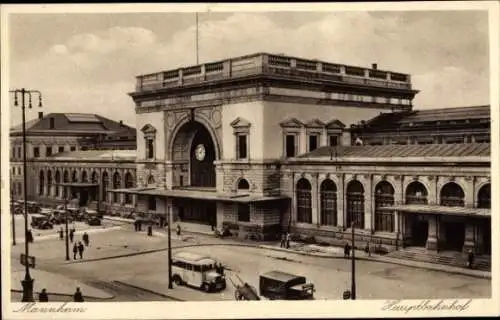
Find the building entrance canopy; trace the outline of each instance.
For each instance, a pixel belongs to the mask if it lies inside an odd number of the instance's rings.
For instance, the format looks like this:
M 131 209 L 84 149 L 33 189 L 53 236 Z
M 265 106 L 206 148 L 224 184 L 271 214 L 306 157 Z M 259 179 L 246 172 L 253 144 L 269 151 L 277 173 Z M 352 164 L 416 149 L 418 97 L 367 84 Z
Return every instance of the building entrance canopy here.
M 130 193 L 141 195 L 160 196 L 164 197 L 181 198 L 204 200 L 224 201 L 229 202 L 238 202 L 242 203 L 259 202 L 287 199 L 290 197 L 285 196 L 259 196 L 247 194 L 220 193 L 213 191 L 189 190 L 184 189 L 182 190 L 172 190 L 144 188 L 134 188 L 132 189 L 118 189 L 110 190 L 111 192 Z
M 397 205 L 389 207 L 380 208 L 386 210 L 396 210 L 402 212 L 418 214 L 450 215 L 457 216 L 481 217 L 486 218 L 491 217 L 491 209 L 479 208 L 453 207 L 436 205 L 414 204 L 408 204 L 404 205 Z

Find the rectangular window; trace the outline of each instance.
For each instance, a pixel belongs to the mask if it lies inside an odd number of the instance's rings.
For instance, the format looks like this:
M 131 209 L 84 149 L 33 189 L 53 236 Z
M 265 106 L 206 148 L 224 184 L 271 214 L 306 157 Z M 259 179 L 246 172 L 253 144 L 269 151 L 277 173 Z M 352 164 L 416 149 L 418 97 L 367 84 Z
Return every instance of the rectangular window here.
M 246 159 L 248 155 L 247 154 L 247 135 L 238 135 L 237 138 L 237 159 Z
M 238 204 L 238 221 L 243 222 L 250 222 L 250 208 L 249 204 L 240 204 L 242 203 Z
M 71 146 L 70 149 L 70 151 L 76 151 L 76 147 L 75 146 Z
M 34 153 L 34 157 L 36 158 L 40 157 L 40 151 L 39 147 L 34 147 L 33 149 Z
M 52 156 L 52 147 L 48 146 L 50 147 L 46 147 L 46 155 L 47 157 Z
M 309 152 L 314 150 L 317 149 L 318 145 L 318 135 L 309 135 Z
M 22 151 L 22 147 L 19 147 L 18 150 L 18 157 L 19 159 L 22 158 L 22 154 L 21 156 Z
M 338 136 L 332 135 L 330 135 L 329 138 L 329 146 L 337 146 L 338 144 Z
M 154 157 L 154 143 L 153 139 L 146 139 L 146 159 L 153 159 Z
M 286 144 L 285 149 L 286 147 L 285 153 L 286 151 L 286 157 L 294 157 L 295 155 L 296 146 L 295 135 L 286 135 Z
M 64 152 L 64 147 L 60 146 L 58 148 L 58 153 L 60 153 Z

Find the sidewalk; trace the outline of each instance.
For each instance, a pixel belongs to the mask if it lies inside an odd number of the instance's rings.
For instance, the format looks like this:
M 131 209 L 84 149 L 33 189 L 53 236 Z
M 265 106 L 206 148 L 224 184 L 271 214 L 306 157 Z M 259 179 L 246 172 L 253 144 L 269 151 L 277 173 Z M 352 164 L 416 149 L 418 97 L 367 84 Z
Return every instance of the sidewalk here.
M 172 229 L 172 240 L 183 241 L 187 244 L 196 245 L 238 245 L 258 247 L 264 249 L 285 252 L 302 255 L 330 258 L 344 259 L 343 248 L 330 246 L 326 247 L 312 244 L 310 245 L 300 243 L 292 242 L 289 249 L 279 247 L 279 242 L 275 242 L 262 244 L 261 242 L 251 242 L 229 238 L 224 239 L 216 238 L 204 232 L 199 233 L 183 230 L 183 236 L 178 237 Z M 482 271 L 431 263 L 398 259 L 376 254 L 369 256 L 363 251 L 356 250 L 356 259 L 359 260 L 373 261 L 424 269 L 444 272 L 448 273 L 465 275 L 480 278 L 491 279 L 491 272 Z M 105 219 L 113 220 L 123 222 L 133 223 L 133 219 L 126 219 L 122 218 L 105 216 Z M 149 252 L 154 252 L 168 250 L 166 246 L 163 248 L 157 248 Z M 167 230 L 158 230 L 153 234 L 162 234 L 166 235 Z M 142 253 L 148 253 L 146 250 Z
M 38 298 L 38 293 L 44 288 L 46 289 L 49 296 L 57 296 L 61 299 L 71 301 L 77 287 L 81 289 L 83 296 L 91 300 L 99 300 L 99 301 L 111 299 L 114 297 L 113 296 L 99 289 L 87 285 L 77 280 L 49 272 L 32 268 L 30 270 L 30 274 L 33 279 L 36 279 L 33 284 L 36 301 Z M 18 265 L 12 267 L 11 276 L 11 291 L 15 293 L 23 292 L 21 282 L 25 276 L 24 266 Z

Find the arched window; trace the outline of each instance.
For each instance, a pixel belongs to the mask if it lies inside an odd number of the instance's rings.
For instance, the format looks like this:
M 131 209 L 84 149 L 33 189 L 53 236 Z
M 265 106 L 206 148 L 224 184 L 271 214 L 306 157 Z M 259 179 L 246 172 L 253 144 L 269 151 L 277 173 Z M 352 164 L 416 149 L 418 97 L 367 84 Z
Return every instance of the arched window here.
M 153 175 L 149 175 L 147 181 L 148 186 L 153 185 L 155 185 L 155 180 Z
M 74 170 L 72 174 L 72 182 L 78 182 L 78 174 L 76 170 Z
M 380 209 L 384 207 L 389 207 L 394 205 L 394 188 L 388 181 L 382 181 L 377 184 L 375 191 L 375 230 L 377 231 L 394 232 L 394 212 Z
M 47 172 L 47 196 L 52 196 L 51 191 L 52 193 L 52 172 L 53 171 L 49 170 Z
M 463 207 L 465 203 L 464 202 L 465 195 L 461 187 L 457 184 L 453 182 L 450 182 L 442 187 L 440 194 L 440 201 L 442 206 L 452 206 Z
M 60 197 L 60 186 L 59 184 L 61 183 L 60 179 L 61 179 L 60 175 L 60 171 L 58 169 L 55 174 L 55 179 L 56 187 L 55 185 L 56 193 L 55 191 L 56 197 Z
M 121 185 L 121 177 L 119 173 L 117 172 L 115 172 L 113 176 L 113 189 L 119 189 Z M 117 203 L 118 201 L 119 203 L 119 193 L 115 192 L 113 194 L 113 202 Z
M 364 228 L 364 189 L 361 183 L 357 180 L 353 180 L 348 184 L 347 189 L 346 200 L 347 204 L 346 219 L 346 226 L 350 228 L 353 222 L 356 228 Z
M 125 188 L 128 189 L 133 188 L 134 186 L 134 182 L 132 174 L 129 171 L 125 176 Z M 132 195 L 129 193 L 125 193 L 125 203 L 128 204 L 132 204 Z
M 39 174 L 39 195 L 42 196 L 44 192 L 44 187 L 45 181 L 44 172 L 42 169 Z
M 107 192 L 109 184 L 109 177 L 107 172 L 103 172 L 102 175 L 102 197 L 101 197 L 103 201 L 107 201 L 108 197 L 107 196 Z
M 66 170 L 64 170 L 63 177 L 63 181 L 64 183 L 68 183 L 69 181 L 69 172 Z M 63 192 L 63 199 L 66 199 L 67 197 L 67 187 L 65 186 L 64 185 L 62 190 Z
M 321 225 L 337 226 L 337 189 L 335 184 L 332 180 L 328 179 L 323 181 L 320 188 L 320 204 L 321 208 L 320 221 Z
M 248 181 L 245 179 L 240 179 L 240 181 L 238 183 L 238 190 L 249 190 L 250 187 Z
M 96 171 L 93 171 L 91 177 L 91 181 L 93 184 L 97 184 L 98 182 L 98 175 Z
M 81 182 L 86 183 L 88 183 L 88 176 L 86 171 L 84 170 L 82 171 Z
M 428 202 L 427 197 L 428 193 L 426 187 L 421 183 L 417 181 L 414 181 L 409 184 L 406 189 L 405 196 L 406 204 L 427 204 Z
M 297 222 L 302 223 L 312 223 L 312 217 L 311 194 L 311 184 L 306 179 L 302 178 L 297 183 Z
M 486 184 L 479 190 L 478 195 L 477 207 L 480 208 L 491 208 L 491 186 L 490 184 Z

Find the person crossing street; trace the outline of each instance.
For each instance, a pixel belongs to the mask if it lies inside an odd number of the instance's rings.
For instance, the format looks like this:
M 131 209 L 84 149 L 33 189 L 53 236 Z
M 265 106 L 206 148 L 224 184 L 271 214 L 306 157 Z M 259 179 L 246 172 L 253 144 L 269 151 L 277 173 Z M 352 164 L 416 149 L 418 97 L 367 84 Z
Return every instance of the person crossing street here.
M 74 260 L 75 260 L 77 259 L 78 247 L 76 243 L 74 243 L 73 248 Z
M 69 237 L 71 242 L 73 242 L 74 238 L 74 236 L 75 230 L 73 229 L 71 229 L 69 233 Z
M 84 232 L 83 237 L 82 235 L 82 239 L 86 247 L 90 246 L 89 245 L 89 236 L 87 232 Z
M 84 246 L 82 242 L 80 241 L 78 245 L 78 252 L 81 260 L 82 259 L 83 259 Z M 76 246 L 76 243 L 75 244 Z

